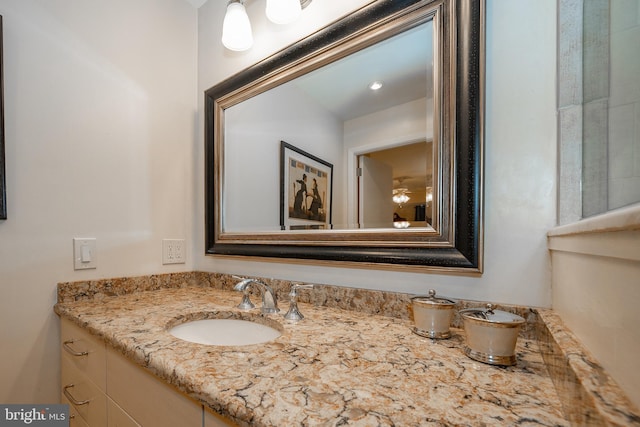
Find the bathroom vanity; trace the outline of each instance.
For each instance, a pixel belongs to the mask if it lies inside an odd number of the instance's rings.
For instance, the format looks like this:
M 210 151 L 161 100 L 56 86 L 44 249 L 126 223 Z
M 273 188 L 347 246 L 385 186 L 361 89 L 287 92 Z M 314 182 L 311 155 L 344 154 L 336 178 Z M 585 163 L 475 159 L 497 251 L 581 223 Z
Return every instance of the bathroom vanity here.
M 230 420 L 226 420 L 217 414 L 205 409 L 202 404 L 188 397 L 178 389 L 163 381 L 129 360 L 115 349 L 71 321 L 63 318 L 61 322 L 61 342 L 62 350 L 61 363 L 62 403 L 70 404 L 70 426 L 116 426 L 120 427 L 151 426 L 199 426 L 212 427 L 234 425 Z
M 451 338 L 443 340 L 425 338 L 411 332 L 412 322 L 408 318 L 377 315 L 366 312 L 300 303 L 300 309 L 306 318 L 299 322 L 286 322 L 282 315 L 286 310 L 285 293 L 280 293 L 281 313 L 264 315 L 257 308 L 247 312 L 235 308 L 243 296 L 224 284 L 232 281 L 217 280 L 207 283 L 193 279 L 169 286 L 156 284 L 141 291 L 143 281 L 122 279 L 114 282 L 59 284 L 59 302 L 54 309 L 63 322 L 62 341 L 69 341 L 69 329 L 104 350 L 105 357 L 96 363 L 105 370 L 96 381 L 87 374 L 87 381 L 99 386 L 104 377 L 105 388 L 92 393 L 106 402 L 97 422 L 81 413 L 90 404 L 71 407 L 90 425 L 109 425 L 111 417 L 119 417 L 135 424 L 150 425 L 145 417 L 162 410 L 186 407 L 185 414 L 195 414 L 193 423 L 180 413 L 181 425 L 202 425 L 203 417 L 216 425 L 334 425 L 342 423 L 357 425 L 418 425 L 433 422 L 445 425 L 514 425 L 528 420 L 545 425 L 571 425 L 556 389 L 542 351 L 547 345 L 530 336 L 533 326 L 525 328 L 518 340 L 516 366 L 498 367 L 473 361 L 463 354 L 464 331 L 454 326 Z M 259 319 L 280 325 L 283 335 L 269 342 L 245 346 L 215 346 L 191 343 L 172 336 L 167 330 L 174 324 L 196 319 L 217 317 Z M 583 407 L 576 412 L 599 421 L 605 416 L 622 425 L 634 420 L 633 409 L 620 394 L 615 415 L 597 413 L 597 409 Z M 73 356 L 63 349 L 63 389 L 66 385 L 69 360 L 95 356 Z M 153 425 L 173 425 L 167 415 L 160 415 Z M 77 388 L 71 391 L 75 401 L 87 400 Z M 599 390 L 604 397 L 615 395 L 605 386 Z

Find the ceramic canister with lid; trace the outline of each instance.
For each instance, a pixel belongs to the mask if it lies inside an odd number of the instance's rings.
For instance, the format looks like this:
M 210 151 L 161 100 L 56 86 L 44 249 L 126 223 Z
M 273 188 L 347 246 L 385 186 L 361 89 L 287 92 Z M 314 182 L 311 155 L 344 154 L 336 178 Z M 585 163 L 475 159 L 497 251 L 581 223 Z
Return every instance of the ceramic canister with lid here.
M 435 290 L 429 290 L 428 296 L 415 296 L 411 297 L 414 321 L 414 325 L 413 332 L 424 337 L 441 339 L 450 337 L 450 325 L 454 313 L 455 301 L 445 298 L 436 296 Z
M 488 364 L 509 366 L 516 364 L 515 348 L 520 328 L 525 319 L 515 314 L 493 309 L 493 304 L 487 304 L 486 309 L 476 308 L 464 309 L 459 312 L 463 320 L 466 337 L 466 346 L 464 351 L 467 356 L 475 360 Z

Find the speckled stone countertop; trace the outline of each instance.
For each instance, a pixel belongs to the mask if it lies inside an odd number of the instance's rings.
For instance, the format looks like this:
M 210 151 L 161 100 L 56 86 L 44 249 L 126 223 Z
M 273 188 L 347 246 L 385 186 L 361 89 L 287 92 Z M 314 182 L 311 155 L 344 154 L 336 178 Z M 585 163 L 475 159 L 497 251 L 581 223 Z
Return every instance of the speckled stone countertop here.
M 301 303 L 300 310 L 306 317 L 300 323 L 285 322 L 281 314 L 262 316 L 257 309 L 245 313 L 234 308 L 241 298 L 237 292 L 196 286 L 133 293 L 111 297 L 58 303 L 54 311 L 98 336 L 132 360 L 205 405 L 245 426 L 320 425 L 404 426 L 411 425 L 528 425 L 559 426 L 570 425 L 563 415 L 559 399 L 536 341 L 519 337 L 517 347 L 517 365 L 510 367 L 496 367 L 471 360 L 463 354 L 464 330 L 452 329 L 453 337 L 446 340 L 430 340 L 411 333 L 411 320 L 369 314 Z M 279 327 L 284 333 L 272 342 L 251 346 L 221 347 L 187 343 L 167 333 L 170 326 L 192 319 L 215 317 L 253 318 Z

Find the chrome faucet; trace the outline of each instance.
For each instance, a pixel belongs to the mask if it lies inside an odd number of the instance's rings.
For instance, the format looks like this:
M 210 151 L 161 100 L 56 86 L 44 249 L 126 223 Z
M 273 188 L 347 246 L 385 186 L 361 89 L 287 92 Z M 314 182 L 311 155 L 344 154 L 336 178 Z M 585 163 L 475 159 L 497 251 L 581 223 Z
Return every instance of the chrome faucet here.
M 249 278 L 244 278 L 233 276 L 235 278 L 241 280 L 234 286 L 234 290 L 243 292 L 243 300 L 237 307 L 241 309 L 252 309 L 254 306 L 249 299 L 249 285 L 253 284 L 262 290 L 262 303 L 261 312 L 265 314 L 276 313 L 280 311 L 277 305 L 277 299 L 272 288 L 260 280 Z

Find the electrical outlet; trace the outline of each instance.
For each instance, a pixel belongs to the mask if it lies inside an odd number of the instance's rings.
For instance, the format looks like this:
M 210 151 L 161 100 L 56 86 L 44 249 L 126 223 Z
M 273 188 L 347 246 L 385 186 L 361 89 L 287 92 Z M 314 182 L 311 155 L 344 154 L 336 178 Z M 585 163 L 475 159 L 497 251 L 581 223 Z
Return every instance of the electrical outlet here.
M 162 261 L 163 264 L 184 264 L 186 261 L 186 256 L 185 239 L 163 239 L 162 244 L 162 254 L 163 252 Z

